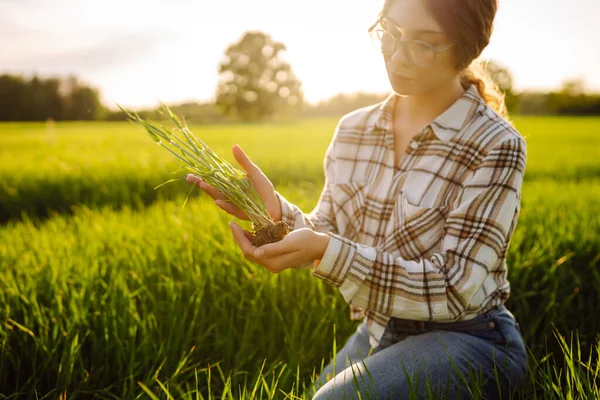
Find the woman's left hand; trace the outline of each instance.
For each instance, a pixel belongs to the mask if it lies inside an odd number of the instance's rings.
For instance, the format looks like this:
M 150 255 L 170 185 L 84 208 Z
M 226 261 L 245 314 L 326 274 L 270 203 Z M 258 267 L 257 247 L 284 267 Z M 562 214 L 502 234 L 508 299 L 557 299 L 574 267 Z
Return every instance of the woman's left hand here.
M 242 251 L 243 254 L 247 259 L 263 266 L 273 273 L 278 273 L 289 268 L 297 268 L 303 264 L 322 258 L 329 243 L 329 236 L 325 234 L 316 232 L 308 228 L 304 228 L 292 231 L 285 238 L 278 242 L 268 244 L 258 247 L 254 246 L 251 242 L 252 234 L 248 231 L 244 230 L 238 225 L 233 222 L 230 225 L 235 241 Z

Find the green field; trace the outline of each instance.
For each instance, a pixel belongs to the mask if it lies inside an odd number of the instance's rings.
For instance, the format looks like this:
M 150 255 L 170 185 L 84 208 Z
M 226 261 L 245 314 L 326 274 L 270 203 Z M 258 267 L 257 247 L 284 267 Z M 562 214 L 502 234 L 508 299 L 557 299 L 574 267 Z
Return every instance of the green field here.
M 303 388 L 356 328 L 358 322 L 348 320 L 348 306 L 338 292 L 303 269 L 275 275 L 245 260 L 231 236 L 227 223 L 234 219 L 213 205 L 208 196 L 196 190 L 182 210 L 189 186 L 182 181 L 154 190 L 155 186 L 180 174 L 170 154 L 155 144 L 146 133 L 130 123 L 60 123 L 53 127 L 35 124 L 0 124 L 0 398 L 78 398 L 264 398 L 302 398 Z M 523 191 L 522 213 L 508 256 L 512 293 L 507 305 L 520 322 L 531 355 L 529 381 L 516 398 L 600 398 L 600 320 L 597 313 L 600 294 L 600 118 L 530 118 L 515 118 L 515 124 L 528 141 L 528 162 Z M 323 183 L 323 157 L 337 119 L 313 119 L 295 124 L 191 126 L 192 130 L 217 152 L 232 162 L 231 147 L 237 142 L 271 179 L 279 192 L 308 212 L 315 206 Z

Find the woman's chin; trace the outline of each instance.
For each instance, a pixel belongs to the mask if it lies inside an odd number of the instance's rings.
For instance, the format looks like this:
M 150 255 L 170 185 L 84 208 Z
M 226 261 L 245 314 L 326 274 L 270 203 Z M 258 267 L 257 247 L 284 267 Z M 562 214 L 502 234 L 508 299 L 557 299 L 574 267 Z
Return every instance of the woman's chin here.
M 403 96 L 415 95 L 418 91 L 418 86 L 416 81 L 412 79 L 407 79 L 395 76 L 396 75 L 392 75 L 388 78 L 390 78 L 390 83 L 393 90 L 396 94 Z
M 419 92 L 413 87 L 410 87 L 413 85 L 400 85 L 392 84 L 392 89 L 394 93 L 400 96 L 409 96 L 414 95 Z

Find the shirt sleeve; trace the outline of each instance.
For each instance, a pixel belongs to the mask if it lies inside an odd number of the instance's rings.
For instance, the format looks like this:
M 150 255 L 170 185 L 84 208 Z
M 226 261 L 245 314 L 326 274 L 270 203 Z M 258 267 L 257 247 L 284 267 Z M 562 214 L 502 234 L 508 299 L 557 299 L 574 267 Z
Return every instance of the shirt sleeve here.
M 275 192 L 280 201 L 282 220 L 288 224 L 292 230 L 304 228 L 308 228 L 317 232 L 326 233 L 330 232 L 334 233 L 338 233 L 336 226 L 336 221 L 332 204 L 331 190 L 330 186 L 333 181 L 333 175 L 335 162 L 333 150 L 338 128 L 337 129 L 327 149 L 323 164 L 324 168 L 325 182 L 317 204 L 311 212 L 306 214 L 297 206 L 288 201 L 283 195 L 276 191 Z
M 348 304 L 382 313 L 394 317 L 418 320 L 457 320 L 467 308 L 489 274 L 505 261 L 506 254 L 520 210 L 520 194 L 526 161 L 526 144 L 521 138 L 510 138 L 497 144 L 484 157 L 474 172 L 467 179 L 446 218 L 440 250 L 429 258 L 407 260 L 376 248 L 359 244 L 336 234 L 329 234 L 330 241 L 322 259 L 316 262 L 312 274 L 338 288 Z

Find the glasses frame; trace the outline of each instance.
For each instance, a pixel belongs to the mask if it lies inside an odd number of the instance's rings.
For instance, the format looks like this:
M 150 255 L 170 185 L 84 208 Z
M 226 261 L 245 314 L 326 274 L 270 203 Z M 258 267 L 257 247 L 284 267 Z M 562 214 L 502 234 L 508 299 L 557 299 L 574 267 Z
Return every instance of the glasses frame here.
M 389 34 L 393 38 L 393 42 L 394 46 L 392 52 L 388 53 L 380 52 L 383 54 L 389 56 L 394 54 L 398 50 L 399 44 L 401 47 L 405 47 L 412 43 L 416 43 L 424 45 L 430 49 L 431 49 L 433 53 L 433 57 L 431 62 L 427 64 L 419 64 L 415 62 L 411 52 L 405 52 L 410 60 L 413 64 L 418 66 L 424 68 L 430 67 L 435 61 L 437 55 L 444 52 L 454 45 L 456 43 L 450 43 L 440 48 L 434 46 L 426 42 L 418 40 L 403 40 L 398 39 L 393 35 L 382 27 L 380 22 L 377 22 L 367 30 L 373 41 L 373 34 L 377 34 L 378 32 L 382 32 L 382 34 Z M 403 30 L 399 28 L 396 29 L 403 33 Z M 378 36 L 378 40 L 382 41 L 381 40 Z

